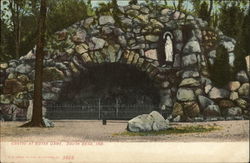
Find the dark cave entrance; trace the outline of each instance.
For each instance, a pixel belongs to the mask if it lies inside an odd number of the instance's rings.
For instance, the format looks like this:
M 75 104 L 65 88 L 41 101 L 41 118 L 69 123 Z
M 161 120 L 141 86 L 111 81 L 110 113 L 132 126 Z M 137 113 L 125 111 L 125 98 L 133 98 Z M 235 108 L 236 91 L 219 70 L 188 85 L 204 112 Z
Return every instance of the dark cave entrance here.
M 82 72 L 79 76 L 74 78 L 71 82 L 66 85 L 60 95 L 59 100 L 61 102 L 71 104 L 93 104 L 96 99 L 101 99 L 103 104 L 112 104 L 118 100 L 120 104 L 151 104 L 155 105 L 159 104 L 159 96 L 158 91 L 155 87 L 153 82 L 148 76 L 145 72 L 139 71 L 135 66 L 131 65 L 124 64 L 118 63 L 104 63 L 102 64 L 94 65 L 86 71 Z
M 83 113 L 82 115 L 83 119 L 95 119 L 97 113 L 103 115 L 103 112 L 109 112 L 107 119 L 115 119 L 112 117 L 116 117 L 118 119 L 128 119 L 140 114 L 144 113 L 148 113 L 153 110 L 157 110 L 160 101 L 158 89 L 154 86 L 154 82 L 150 79 L 146 73 L 139 70 L 133 65 L 124 64 L 120 63 L 105 63 L 101 64 L 97 64 L 88 66 L 87 70 L 83 71 L 76 77 L 65 85 L 60 94 L 57 103 L 61 106 L 70 106 L 63 109 L 67 108 L 72 111 L 77 110 L 81 113 L 81 109 L 83 110 L 89 108 L 89 115 L 86 117 Z M 122 116 L 125 118 L 119 118 L 117 109 L 119 109 L 119 115 L 123 114 L 128 116 Z M 80 115 L 75 112 L 75 117 Z M 103 111 L 100 113 L 100 108 Z M 66 114 L 69 115 L 70 111 Z M 98 116 L 100 119 L 100 115 Z

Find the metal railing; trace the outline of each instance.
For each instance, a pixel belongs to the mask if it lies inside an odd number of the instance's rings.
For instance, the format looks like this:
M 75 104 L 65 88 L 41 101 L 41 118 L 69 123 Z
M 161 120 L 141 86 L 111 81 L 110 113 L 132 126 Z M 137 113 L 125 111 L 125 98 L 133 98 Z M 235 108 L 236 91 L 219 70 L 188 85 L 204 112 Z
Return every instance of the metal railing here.
M 126 104 L 118 104 L 102 105 L 100 102 L 95 105 L 92 104 L 88 105 L 76 105 L 58 104 L 50 105 L 46 106 L 47 110 L 46 115 L 48 118 L 53 120 L 58 119 L 108 119 L 112 120 L 117 119 L 130 119 L 138 115 L 143 114 L 147 114 L 156 109 L 157 107 L 153 105 L 143 104 L 128 105 Z

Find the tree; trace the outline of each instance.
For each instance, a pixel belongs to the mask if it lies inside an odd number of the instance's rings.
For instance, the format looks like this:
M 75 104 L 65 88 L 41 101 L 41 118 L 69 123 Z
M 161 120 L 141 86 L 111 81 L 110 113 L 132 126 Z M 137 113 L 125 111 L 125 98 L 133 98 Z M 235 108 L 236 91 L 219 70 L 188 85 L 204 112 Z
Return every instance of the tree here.
M 50 0 L 48 4 L 48 8 L 47 25 L 47 30 L 48 34 L 52 34 L 57 31 L 61 30 L 89 16 L 92 16 L 94 13 L 91 7 L 90 2 L 90 0 L 87 5 L 84 1 L 74 0 L 59 0 L 61 1 L 55 0 Z
M 139 2 L 136 0 L 130 0 L 129 3 L 129 5 L 135 5 Z
M 24 126 L 29 127 L 44 127 L 44 125 L 42 122 L 42 88 L 43 68 L 44 51 L 45 41 L 45 37 L 46 27 L 45 23 L 46 19 L 46 12 L 47 8 L 46 7 L 46 0 L 41 0 L 40 13 L 38 24 L 38 33 L 37 46 L 35 64 L 35 73 L 34 92 L 34 100 L 33 111 L 32 120 L 29 122 L 23 125 L 24 128 Z
M 249 7 L 246 15 L 245 15 L 242 26 L 241 31 L 242 31 L 237 40 L 237 43 L 235 49 L 236 58 L 235 61 L 235 65 L 234 72 L 236 73 L 240 71 L 241 70 L 246 70 L 246 66 L 245 57 L 248 55 L 250 55 L 250 51 L 249 42 L 248 43 L 250 36 L 250 30 L 249 32 L 250 26 L 250 9 Z

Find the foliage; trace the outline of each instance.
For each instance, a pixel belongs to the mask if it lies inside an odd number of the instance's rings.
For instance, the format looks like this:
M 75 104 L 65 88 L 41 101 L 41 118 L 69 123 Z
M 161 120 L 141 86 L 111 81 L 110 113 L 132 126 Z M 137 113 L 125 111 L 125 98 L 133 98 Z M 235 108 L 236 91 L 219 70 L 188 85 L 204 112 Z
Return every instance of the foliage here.
M 49 6 L 48 18 L 47 22 L 48 26 L 48 34 L 51 34 L 59 30 L 61 30 L 73 24 L 78 21 L 83 19 L 94 14 L 90 6 L 86 5 L 84 1 L 76 0 L 63 0 L 61 1 L 51 0 Z
M 135 5 L 139 2 L 136 0 L 130 0 L 129 3 L 129 5 Z
M 219 130 L 220 128 L 217 126 L 208 126 L 199 125 L 195 126 L 192 126 L 176 127 L 165 130 L 159 131 L 140 132 L 133 132 L 127 131 L 120 133 L 116 133 L 112 135 L 114 136 L 153 136 L 162 135 L 177 134 L 194 133 L 210 132 L 215 130 Z
M 240 3 L 233 2 L 232 5 L 228 5 L 227 3 L 223 4 L 220 9 L 220 13 L 219 20 L 220 18 L 219 28 L 224 34 L 230 37 L 237 39 L 239 36 L 241 32 L 243 22 L 244 18 L 244 12 L 242 8 L 240 8 Z
M 242 26 L 240 35 L 239 35 L 237 40 L 237 44 L 235 48 L 236 59 L 235 60 L 235 73 L 236 73 L 241 70 L 246 70 L 246 66 L 245 57 L 248 55 L 250 55 L 250 48 L 249 43 L 250 33 L 249 28 L 250 30 L 250 10 L 249 8 L 247 14 L 244 18 Z
M 232 79 L 232 71 L 229 64 L 229 59 L 227 51 L 224 46 L 220 45 L 216 50 L 216 56 L 214 65 L 210 65 L 209 72 L 210 70 L 210 76 L 212 81 L 214 85 L 218 87 L 222 87 Z
M 40 3 L 36 0 L 3 0 L 2 4 L 5 6 L 1 6 L 1 37 L 0 54 L 1 52 L 0 60 L 1 62 L 20 57 L 16 55 L 16 42 L 16 35 L 20 32 L 19 50 L 20 56 L 24 55 L 33 48 L 36 42 L 37 34 L 37 21 L 39 13 L 38 14 Z M 95 14 L 90 2 L 90 0 L 88 0 L 87 4 L 80 0 L 59 0 L 61 1 L 53 0 L 49 0 L 48 3 L 47 26 L 47 34 L 48 36 L 55 32 L 63 29 L 71 25 L 76 22 L 81 20 L 87 17 Z M 17 24 L 16 15 L 18 11 L 19 15 L 19 21 L 20 27 L 18 31 L 14 29 L 14 24 Z M 10 8 L 9 3 L 10 2 L 16 3 L 20 6 L 18 10 L 14 10 Z

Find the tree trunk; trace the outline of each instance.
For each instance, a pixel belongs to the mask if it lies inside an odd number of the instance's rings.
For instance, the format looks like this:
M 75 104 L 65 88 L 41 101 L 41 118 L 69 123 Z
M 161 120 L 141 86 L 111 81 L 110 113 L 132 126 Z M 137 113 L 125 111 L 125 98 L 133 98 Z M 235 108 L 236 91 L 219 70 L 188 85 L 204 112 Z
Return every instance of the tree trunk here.
M 33 111 L 32 118 L 31 122 L 29 122 L 23 125 L 23 127 L 44 127 L 44 125 L 42 122 L 42 91 L 43 71 L 43 66 L 44 52 L 45 38 L 45 34 L 46 28 L 45 30 L 46 24 L 45 26 L 46 14 L 46 0 L 41 0 L 40 14 L 38 22 L 38 36 L 36 53 L 35 66 L 35 72 L 34 91 L 34 98 Z
M 211 15 L 213 7 L 213 0 L 210 0 L 210 5 L 208 13 L 208 21 L 207 19 L 209 26 L 211 23 Z

